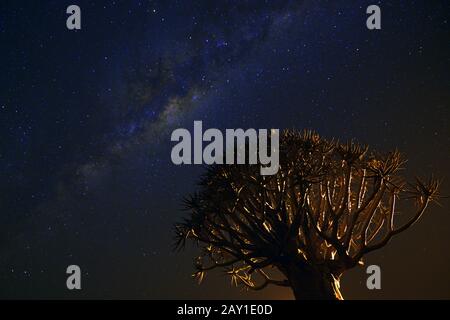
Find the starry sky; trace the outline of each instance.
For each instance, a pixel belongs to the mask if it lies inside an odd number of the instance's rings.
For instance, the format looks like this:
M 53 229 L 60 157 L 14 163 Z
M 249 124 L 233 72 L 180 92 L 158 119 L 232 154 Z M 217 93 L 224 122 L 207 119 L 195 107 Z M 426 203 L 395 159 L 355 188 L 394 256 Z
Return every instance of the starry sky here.
M 200 287 L 192 279 L 192 249 L 179 253 L 172 252 L 173 224 L 182 216 L 181 201 L 183 196 L 195 190 L 195 184 L 203 169 L 199 166 L 174 166 L 170 160 L 170 133 L 177 127 L 192 129 L 194 120 L 203 120 L 203 127 L 226 128 L 311 128 L 326 136 L 344 140 L 354 138 L 384 152 L 397 148 L 409 158 L 407 176 L 435 174 L 443 180 L 441 194 L 450 195 L 450 89 L 449 3 L 445 1 L 300 1 L 17 1 L 3 0 L 0 6 L 0 298 L 133 298 L 148 299 L 187 298 L 238 299 L 243 298 L 292 299 L 287 289 L 272 288 L 256 293 L 246 293 L 229 285 L 229 279 L 218 273 L 209 274 Z M 382 272 L 382 291 L 368 291 L 365 285 L 366 275 L 363 268 L 348 272 L 342 282 L 344 298 L 450 298 L 450 201 L 441 199 L 442 206 L 434 205 L 417 225 L 392 241 L 388 247 L 369 256 L 366 262 L 380 265 Z M 79 265 L 82 271 L 82 291 L 66 290 L 66 267 L 71 264 Z M 382 9 L 382 30 L 370 31 L 366 28 L 366 7 L 377 3 Z M 70 31 L 66 28 L 66 7 L 72 3 L 81 7 L 82 30 Z

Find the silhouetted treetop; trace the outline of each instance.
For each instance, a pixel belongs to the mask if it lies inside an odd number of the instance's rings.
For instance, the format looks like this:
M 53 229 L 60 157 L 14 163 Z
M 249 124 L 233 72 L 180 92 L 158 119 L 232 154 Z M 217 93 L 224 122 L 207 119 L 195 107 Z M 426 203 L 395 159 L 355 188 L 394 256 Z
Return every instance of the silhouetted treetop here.
M 412 183 L 407 183 L 401 174 L 406 161 L 397 150 L 383 155 L 353 141 L 346 143 L 322 138 L 317 133 L 310 131 L 285 130 L 280 135 L 279 172 L 271 176 L 260 175 L 260 165 L 217 165 L 208 167 L 199 184 L 199 192 L 185 198 L 185 206 L 189 213 L 181 223 L 176 224 L 176 246 L 181 249 L 189 239 L 199 246 L 200 252 L 195 261 L 195 277 L 201 281 L 208 270 L 223 268 L 234 284 L 241 284 L 250 289 L 261 289 L 271 284 L 291 287 L 298 299 L 327 299 L 342 298 L 339 289 L 339 280 L 344 271 L 362 263 L 363 255 L 386 246 L 393 236 L 407 229 L 419 220 L 430 202 L 438 197 L 438 181 L 431 178 L 426 181 L 418 178 Z M 406 220 L 397 218 L 400 208 L 412 211 Z M 399 202 L 413 201 L 413 205 L 399 206 Z

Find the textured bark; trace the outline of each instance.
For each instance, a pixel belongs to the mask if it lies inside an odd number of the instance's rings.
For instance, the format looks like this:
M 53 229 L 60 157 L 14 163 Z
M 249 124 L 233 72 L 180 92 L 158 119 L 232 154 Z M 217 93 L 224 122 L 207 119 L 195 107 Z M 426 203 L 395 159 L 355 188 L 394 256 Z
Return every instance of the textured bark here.
M 339 279 L 332 274 L 332 273 L 320 270 L 307 266 L 297 267 L 299 266 L 289 266 L 284 273 L 285 273 L 289 281 L 296 300 L 344 300 L 339 289 L 340 284 Z

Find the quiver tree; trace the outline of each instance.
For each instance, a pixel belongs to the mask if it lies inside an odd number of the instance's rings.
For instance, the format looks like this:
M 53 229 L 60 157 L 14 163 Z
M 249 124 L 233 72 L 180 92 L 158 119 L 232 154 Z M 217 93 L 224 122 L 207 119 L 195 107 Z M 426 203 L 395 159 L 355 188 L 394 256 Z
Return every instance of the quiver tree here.
M 183 247 L 188 239 L 199 245 L 200 253 L 195 260 L 195 276 L 200 282 L 208 270 L 222 268 L 231 278 L 233 284 L 240 284 L 250 289 L 261 290 L 269 284 L 290 287 L 296 299 L 343 299 L 339 289 L 339 280 L 344 271 L 363 263 L 363 256 L 387 245 L 393 236 L 406 230 L 419 220 L 430 202 L 438 198 L 438 182 L 430 178 L 427 182 L 417 178 L 414 184 L 406 183 L 399 174 L 405 162 L 397 151 L 382 155 L 354 142 L 342 143 L 325 140 L 313 132 L 284 131 L 280 137 L 280 167 L 276 175 L 262 177 L 259 165 L 218 165 L 209 167 L 200 182 L 200 191 L 185 199 L 185 204 L 190 214 L 180 223 L 175 225 L 177 248 Z M 399 211 L 405 209 L 410 212 L 397 218 Z

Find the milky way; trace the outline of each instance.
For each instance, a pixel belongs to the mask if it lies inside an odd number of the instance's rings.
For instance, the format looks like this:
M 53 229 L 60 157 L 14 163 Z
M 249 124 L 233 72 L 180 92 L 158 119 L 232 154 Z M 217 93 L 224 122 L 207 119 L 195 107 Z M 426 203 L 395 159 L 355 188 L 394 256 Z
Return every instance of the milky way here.
M 423 1 L 381 1 L 383 28 L 378 31 L 367 31 L 365 10 L 371 2 L 327 1 L 78 1 L 82 14 L 82 30 L 74 32 L 65 29 L 66 9 L 58 0 L 41 3 L 10 3 L 1 5 L 0 16 L 1 57 L 2 61 L 0 107 L 1 140 L 0 147 L 0 297 L 73 297 L 75 293 L 65 290 L 65 268 L 70 264 L 79 264 L 83 272 L 84 289 L 75 297 L 164 298 L 202 297 L 234 298 L 243 296 L 240 291 L 229 287 L 224 278 L 211 276 L 200 288 L 189 278 L 192 268 L 189 254 L 172 253 L 172 224 L 181 216 L 180 201 L 184 195 L 193 191 L 202 168 L 198 166 L 178 167 L 170 162 L 170 132 L 177 127 L 191 129 L 194 120 L 202 120 L 205 127 L 226 128 L 311 128 L 326 136 L 342 139 L 354 138 L 382 150 L 398 148 L 409 158 L 408 166 L 413 174 L 434 172 L 444 178 L 448 177 L 449 113 L 449 52 L 442 44 L 448 42 L 448 4 Z M 396 280 L 397 287 L 385 287 L 384 297 L 426 297 L 426 291 L 448 299 L 448 266 L 449 220 L 445 206 L 432 211 L 435 218 L 426 218 L 416 229 L 393 244 L 392 251 L 368 257 L 384 267 L 388 284 L 396 273 L 405 272 L 405 278 Z M 356 273 L 349 277 L 347 297 L 381 297 L 377 293 L 364 291 L 360 283 L 365 275 Z M 408 288 L 408 277 L 419 271 L 438 274 L 438 283 L 427 276 Z M 269 290 L 249 297 L 262 298 L 290 298 L 288 291 Z M 435 264 L 414 263 L 415 249 Z M 415 266 L 404 272 L 404 260 Z M 449 193 L 448 186 L 444 184 L 442 194 Z

